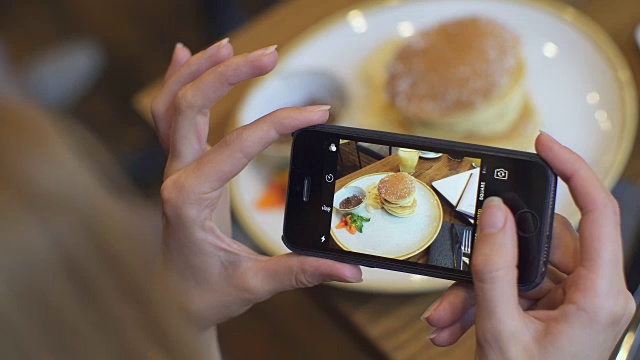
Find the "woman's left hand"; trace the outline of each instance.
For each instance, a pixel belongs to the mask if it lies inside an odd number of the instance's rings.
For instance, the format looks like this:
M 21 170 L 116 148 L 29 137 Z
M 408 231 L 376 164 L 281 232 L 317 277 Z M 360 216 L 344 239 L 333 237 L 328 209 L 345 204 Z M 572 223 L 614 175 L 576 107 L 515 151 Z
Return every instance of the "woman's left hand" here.
M 292 254 L 270 257 L 260 255 L 230 238 L 230 217 L 227 185 L 254 157 L 279 138 L 301 128 L 325 122 L 329 114 L 327 106 L 313 106 L 278 110 L 232 132 L 211 148 L 206 141 L 210 130 L 222 133 L 223 129 L 209 129 L 209 109 L 225 96 L 234 85 L 269 73 L 276 65 L 279 56 L 273 46 L 252 53 L 234 56 L 231 44 L 226 39 L 193 56 L 187 48 L 177 44 L 161 92 L 152 104 L 152 114 L 160 140 L 168 155 L 164 181 L 161 191 L 163 211 L 163 258 L 184 294 L 190 311 L 203 327 L 208 327 L 246 311 L 252 305 L 285 290 L 314 286 L 327 281 L 362 282 L 362 273 L 358 266 Z

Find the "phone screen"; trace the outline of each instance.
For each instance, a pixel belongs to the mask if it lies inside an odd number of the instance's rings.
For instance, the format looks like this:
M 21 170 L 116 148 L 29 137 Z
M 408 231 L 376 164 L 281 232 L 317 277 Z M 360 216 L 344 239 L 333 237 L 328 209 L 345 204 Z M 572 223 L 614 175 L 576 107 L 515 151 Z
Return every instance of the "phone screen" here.
M 469 279 L 475 245 L 477 224 L 482 221 L 482 204 L 490 196 L 499 196 L 513 213 L 517 227 L 519 283 L 524 286 L 535 283 L 544 269 L 550 236 L 555 192 L 555 177 L 546 164 L 530 154 L 401 135 L 392 138 L 383 133 L 359 130 L 354 135 L 334 133 L 324 129 L 303 131 L 294 137 L 283 238 L 288 246 L 295 251 L 379 267 L 448 278 Z
M 481 159 L 437 152 L 341 139 L 338 143 L 331 143 L 338 154 L 334 181 L 330 237 L 327 245 L 331 248 L 459 270 L 468 271 L 472 257 L 476 226 L 481 212 L 478 208 L 478 198 L 483 199 L 483 187 L 487 171 Z M 494 170 L 494 175 L 501 179 L 508 180 L 508 169 Z

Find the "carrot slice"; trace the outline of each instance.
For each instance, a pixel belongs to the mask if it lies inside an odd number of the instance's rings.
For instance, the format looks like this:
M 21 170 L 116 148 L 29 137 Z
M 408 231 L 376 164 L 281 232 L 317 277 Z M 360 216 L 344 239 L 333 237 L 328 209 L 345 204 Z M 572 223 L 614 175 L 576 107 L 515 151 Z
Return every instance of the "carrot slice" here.
M 276 174 L 272 180 L 274 184 L 278 185 L 286 190 L 288 183 L 288 170 L 286 170 L 280 172 Z
M 350 225 L 347 227 L 347 231 L 352 234 L 356 234 L 357 230 L 355 226 L 354 225 Z
M 336 225 L 336 229 L 339 229 L 344 228 L 348 225 L 346 223 L 341 221 L 342 222 L 340 222 Z
M 277 207 L 284 205 L 286 198 L 286 190 L 284 191 L 278 186 L 270 185 L 262 195 L 258 201 L 256 206 L 260 209 L 267 209 Z

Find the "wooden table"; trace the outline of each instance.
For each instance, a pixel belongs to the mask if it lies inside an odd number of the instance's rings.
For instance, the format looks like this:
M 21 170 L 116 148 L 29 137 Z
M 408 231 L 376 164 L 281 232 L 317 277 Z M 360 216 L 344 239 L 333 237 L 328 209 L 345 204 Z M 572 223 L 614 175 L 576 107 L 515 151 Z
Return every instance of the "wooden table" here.
M 473 357 L 474 344 L 473 333 L 467 334 L 456 346 L 446 349 L 435 348 L 426 338 L 429 328 L 418 320 L 421 313 L 440 294 L 431 294 L 404 296 L 361 294 L 324 287 L 313 290 L 322 305 L 327 305 L 347 322 L 346 326 L 352 326 L 378 350 L 381 356 L 395 359 L 440 358 L 464 359 Z M 352 7 L 359 1 L 353 0 L 294 0 L 281 3 L 229 36 L 238 54 L 277 43 L 285 52 L 292 39 L 316 22 L 339 10 Z M 640 55 L 633 39 L 633 29 L 640 20 L 640 7 L 637 0 L 565 0 L 588 15 L 606 30 L 621 49 L 632 69 L 636 84 L 640 84 Z M 237 105 L 249 84 L 243 84 L 238 86 L 226 97 L 213 108 L 211 113 L 212 129 L 224 129 L 232 118 Z M 160 85 L 159 81 L 142 90 L 134 99 L 134 106 L 149 120 L 149 106 Z M 640 145 L 636 142 L 630 161 L 624 173 L 623 178 L 640 184 Z M 210 137 L 212 143 L 224 136 L 222 131 L 213 131 Z

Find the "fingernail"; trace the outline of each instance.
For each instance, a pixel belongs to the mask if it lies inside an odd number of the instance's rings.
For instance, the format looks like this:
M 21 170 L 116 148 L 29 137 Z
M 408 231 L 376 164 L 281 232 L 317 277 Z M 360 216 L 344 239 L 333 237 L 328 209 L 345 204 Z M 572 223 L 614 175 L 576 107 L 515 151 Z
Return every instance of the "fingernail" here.
M 505 224 L 504 204 L 501 198 L 495 196 L 487 198 L 484 202 L 481 214 L 478 223 L 478 232 L 487 232 L 491 233 L 499 231 Z
M 426 322 L 428 317 L 432 314 L 435 309 L 439 304 L 441 302 L 441 298 L 439 298 L 431 304 L 425 311 L 421 316 L 420 319 L 421 320 Z
M 435 328 L 428 337 L 429 339 L 433 339 L 434 338 L 440 333 L 442 329 L 440 328 Z
M 543 134 L 549 137 L 554 138 L 553 136 L 552 136 L 548 133 L 540 129 L 539 131 L 541 135 L 542 134 Z
M 250 59 L 260 58 L 261 57 L 269 54 L 273 52 L 277 49 L 277 45 L 273 45 L 268 47 L 257 50 L 249 54 L 248 57 Z
M 229 42 L 229 38 L 227 37 L 215 43 L 205 50 L 205 54 L 208 55 L 209 55 L 216 52 L 221 46 L 225 45 Z
M 344 281 L 350 283 L 359 283 L 363 282 L 363 280 L 362 275 L 360 271 L 353 271 L 349 273 L 344 277 Z
M 174 49 L 177 49 L 185 46 L 184 45 L 182 42 L 177 42 L 175 45 Z
M 309 106 L 305 107 L 305 110 L 310 112 L 323 111 L 329 110 L 332 107 L 329 105 L 315 105 L 313 106 Z

